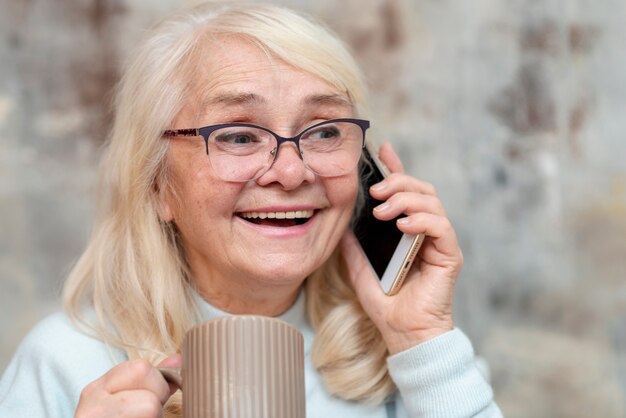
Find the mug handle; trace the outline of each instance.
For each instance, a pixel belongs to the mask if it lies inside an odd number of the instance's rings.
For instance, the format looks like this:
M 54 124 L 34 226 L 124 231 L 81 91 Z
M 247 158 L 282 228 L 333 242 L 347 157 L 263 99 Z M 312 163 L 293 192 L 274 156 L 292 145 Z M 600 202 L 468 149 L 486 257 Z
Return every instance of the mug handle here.
M 162 375 L 168 383 L 174 383 L 178 388 L 182 389 L 182 377 L 181 368 L 171 368 L 157 367 L 157 369 Z

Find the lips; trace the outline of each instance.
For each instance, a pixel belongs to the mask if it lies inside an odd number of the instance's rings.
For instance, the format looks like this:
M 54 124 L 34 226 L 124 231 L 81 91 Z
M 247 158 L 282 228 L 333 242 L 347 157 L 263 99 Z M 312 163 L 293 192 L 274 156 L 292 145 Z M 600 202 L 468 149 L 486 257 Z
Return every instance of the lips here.
M 307 222 L 311 218 L 312 218 L 315 212 L 314 210 L 296 210 L 294 211 L 253 211 L 236 213 L 238 216 L 247 221 L 259 225 L 264 225 L 280 227 L 287 227 L 301 225 Z

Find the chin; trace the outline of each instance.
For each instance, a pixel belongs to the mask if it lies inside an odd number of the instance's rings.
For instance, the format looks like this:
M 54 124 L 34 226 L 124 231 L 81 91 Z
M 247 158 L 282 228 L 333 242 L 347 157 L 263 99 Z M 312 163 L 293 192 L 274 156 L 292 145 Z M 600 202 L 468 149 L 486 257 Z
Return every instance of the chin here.
M 253 272 L 253 276 L 259 281 L 263 283 L 277 285 L 277 284 L 288 285 L 301 285 L 308 276 L 316 270 L 319 266 L 310 265 L 299 260 L 279 263 L 264 262 L 262 271 Z
M 301 285 L 304 281 L 312 272 L 312 271 L 307 274 L 303 274 L 303 270 L 293 271 L 287 271 L 283 268 L 284 269 L 277 269 L 263 272 L 262 274 L 258 276 L 259 280 L 264 283 L 271 284 L 294 285 Z

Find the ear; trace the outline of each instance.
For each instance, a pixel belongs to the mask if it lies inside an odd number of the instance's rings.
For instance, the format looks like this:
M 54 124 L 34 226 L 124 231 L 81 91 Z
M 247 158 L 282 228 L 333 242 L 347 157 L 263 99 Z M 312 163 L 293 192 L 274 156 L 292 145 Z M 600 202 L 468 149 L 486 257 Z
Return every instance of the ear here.
M 173 208 L 173 197 L 171 192 L 167 186 L 163 188 L 157 183 L 155 183 L 154 190 L 154 194 L 156 206 L 157 214 L 160 220 L 164 222 L 172 222 L 175 218 Z
M 174 220 L 174 215 L 170 205 L 166 200 L 167 199 L 162 199 L 158 197 L 157 208 L 157 213 L 161 221 L 166 222 L 170 222 Z

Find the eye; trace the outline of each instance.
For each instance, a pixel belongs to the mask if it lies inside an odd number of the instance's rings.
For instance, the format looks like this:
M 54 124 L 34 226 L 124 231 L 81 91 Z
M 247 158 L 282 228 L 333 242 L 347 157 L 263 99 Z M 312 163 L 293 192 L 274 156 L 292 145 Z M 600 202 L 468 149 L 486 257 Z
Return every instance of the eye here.
M 336 138 L 340 136 L 340 130 L 336 126 L 331 125 L 327 126 L 321 126 L 310 131 L 304 136 L 308 139 L 332 139 Z
M 225 144 L 248 144 L 252 143 L 259 142 L 258 135 L 252 132 L 240 131 L 230 132 L 219 132 L 215 137 L 215 142 Z

